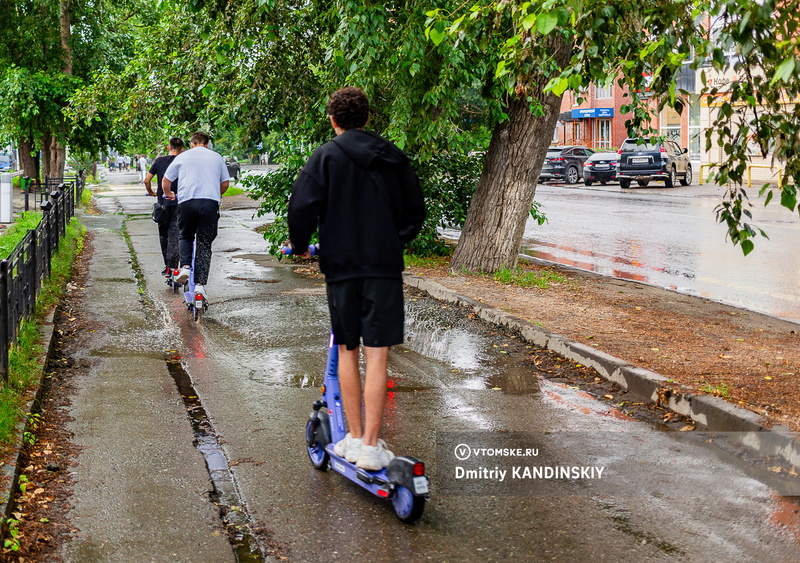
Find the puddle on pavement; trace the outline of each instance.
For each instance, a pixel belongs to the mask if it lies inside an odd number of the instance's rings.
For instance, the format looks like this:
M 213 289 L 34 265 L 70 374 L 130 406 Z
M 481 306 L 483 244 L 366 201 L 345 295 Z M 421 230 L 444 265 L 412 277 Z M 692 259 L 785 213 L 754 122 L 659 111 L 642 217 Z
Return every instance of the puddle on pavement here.
M 484 323 L 469 317 L 469 311 L 454 305 L 444 305 L 440 302 L 427 298 L 413 298 L 406 301 L 406 348 L 420 355 L 447 364 L 454 380 L 446 383 L 478 389 L 483 388 L 502 390 L 505 394 L 518 395 L 538 392 L 538 380 L 532 366 L 523 361 L 515 348 L 520 343 L 511 337 L 502 338 L 503 342 L 498 345 L 496 336 Z
M 195 435 L 195 445 L 204 457 L 213 487 L 210 500 L 219 507 L 220 516 L 234 551 L 237 562 L 263 563 L 265 559 L 260 552 L 257 543 L 249 530 L 250 524 L 242 498 L 233 475 L 230 470 L 228 462 L 205 410 L 182 363 L 176 360 L 167 360 L 167 367 L 174 380 L 183 401 Z

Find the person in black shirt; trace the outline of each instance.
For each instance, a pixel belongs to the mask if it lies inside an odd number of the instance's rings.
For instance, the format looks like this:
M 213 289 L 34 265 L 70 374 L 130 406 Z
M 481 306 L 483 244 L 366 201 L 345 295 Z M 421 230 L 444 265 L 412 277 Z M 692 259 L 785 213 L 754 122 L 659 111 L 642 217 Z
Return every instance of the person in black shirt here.
M 157 196 L 157 200 L 162 206 L 162 218 L 158 225 L 160 244 L 165 266 L 164 275 L 169 276 L 171 270 L 179 269 L 178 244 L 180 234 L 177 222 L 177 201 L 164 197 L 161 181 L 167 169 L 177 155 L 183 152 L 184 144 L 182 139 L 174 137 L 169 140 L 168 147 L 168 155 L 158 157 L 153 162 L 143 182 L 149 196 Z M 157 193 L 152 192 L 151 181 L 154 175 L 157 179 Z M 173 192 L 178 190 L 177 180 L 172 185 Z
M 370 115 L 367 96 L 358 88 L 348 87 L 336 91 L 329 100 L 326 109 L 336 137 L 316 150 L 303 167 L 291 193 L 287 217 L 291 244 L 297 254 L 306 255 L 311 235 L 319 229 L 320 268 L 325 276 L 334 342 L 338 346 L 340 386 L 350 433 L 334 447 L 334 452 L 365 470 L 380 470 L 394 457 L 379 436 L 388 388 L 388 347 L 404 342 L 403 278 L 403 247 L 419 234 L 425 215 L 425 206 L 418 179 L 406 155 L 391 142 L 364 128 Z M 358 356 L 363 342 L 366 370 L 363 392 L 365 412 L 363 426 L 361 402 L 362 390 Z

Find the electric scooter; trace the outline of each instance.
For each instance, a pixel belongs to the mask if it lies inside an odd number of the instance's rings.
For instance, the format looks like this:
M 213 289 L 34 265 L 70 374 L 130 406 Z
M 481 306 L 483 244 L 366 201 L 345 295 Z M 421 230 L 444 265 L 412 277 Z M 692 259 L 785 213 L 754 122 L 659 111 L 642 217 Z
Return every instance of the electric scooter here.
M 179 274 L 180 270 L 177 268 L 171 268 L 169 272 L 166 276 L 166 283 L 173 292 L 176 293 L 182 289 L 183 284 L 179 284 L 176 279 Z
M 386 468 L 378 471 L 366 471 L 334 453 L 334 445 L 346 436 L 346 426 L 338 375 L 338 348 L 330 335 L 327 362 L 321 399 L 314 402 L 306 427 L 306 440 L 307 450 L 311 463 L 316 469 L 324 471 L 330 467 L 373 494 L 391 501 L 396 515 L 402 522 L 411 523 L 420 518 L 429 499 L 430 480 L 425 474 L 425 464 L 412 456 L 398 456 L 392 459 Z M 281 250 L 284 255 L 292 254 L 291 249 L 285 247 Z M 317 254 L 318 248 L 312 245 L 311 254 Z
M 192 264 L 189 278 L 184 285 L 183 297 L 188 309 L 192 314 L 195 321 L 197 321 L 200 315 L 208 309 L 208 304 L 201 293 L 195 291 L 194 268 L 195 265 L 196 241 L 193 247 Z

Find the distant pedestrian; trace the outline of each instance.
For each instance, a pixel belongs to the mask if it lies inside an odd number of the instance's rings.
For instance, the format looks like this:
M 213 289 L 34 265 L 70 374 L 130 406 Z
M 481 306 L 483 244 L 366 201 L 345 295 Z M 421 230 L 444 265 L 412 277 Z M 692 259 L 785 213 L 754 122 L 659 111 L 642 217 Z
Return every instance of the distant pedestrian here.
M 194 271 L 195 291 L 207 299 L 205 287 L 208 280 L 212 253 L 211 246 L 217 235 L 221 196 L 228 188 L 230 177 L 222 156 L 208 148 L 209 136 L 202 132 L 195 132 L 191 138 L 191 149 L 175 157 L 165 173 L 162 182 L 162 186 L 165 196 L 178 202 L 178 225 L 180 230 L 179 255 L 181 270 L 177 280 L 179 284 L 189 279 L 194 250 Z M 172 187 L 176 179 L 178 192 L 173 191 Z
M 140 155 L 137 169 L 139 172 L 139 179 L 143 184 L 148 167 L 148 163 L 147 159 L 145 155 Z
M 179 269 L 179 253 L 178 249 L 180 233 L 177 218 L 177 201 L 165 197 L 162 186 L 162 180 L 167 169 L 176 157 L 183 152 L 184 146 L 183 140 L 177 137 L 169 139 L 168 147 L 168 155 L 158 157 L 152 163 L 144 180 L 145 187 L 149 195 L 157 197 L 157 202 L 161 204 L 162 208 L 161 220 L 158 224 L 160 245 L 165 267 L 163 274 L 168 277 L 171 270 Z M 152 192 L 151 181 L 154 175 L 157 179 L 157 192 Z M 178 188 L 178 181 L 171 186 L 175 192 Z

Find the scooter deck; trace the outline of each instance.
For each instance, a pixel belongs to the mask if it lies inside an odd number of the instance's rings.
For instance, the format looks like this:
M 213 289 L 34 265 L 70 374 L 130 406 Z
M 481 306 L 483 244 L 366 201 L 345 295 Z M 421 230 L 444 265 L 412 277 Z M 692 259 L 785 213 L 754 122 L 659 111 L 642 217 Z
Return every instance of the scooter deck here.
M 334 444 L 330 443 L 325 448 L 330 458 L 330 466 L 335 470 L 357 484 L 368 490 L 378 496 L 387 496 L 378 492 L 380 490 L 388 494 L 390 483 L 387 477 L 385 468 L 377 471 L 368 471 L 363 469 L 357 468 L 355 464 L 350 462 L 334 453 Z

